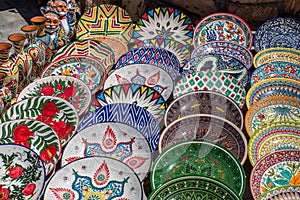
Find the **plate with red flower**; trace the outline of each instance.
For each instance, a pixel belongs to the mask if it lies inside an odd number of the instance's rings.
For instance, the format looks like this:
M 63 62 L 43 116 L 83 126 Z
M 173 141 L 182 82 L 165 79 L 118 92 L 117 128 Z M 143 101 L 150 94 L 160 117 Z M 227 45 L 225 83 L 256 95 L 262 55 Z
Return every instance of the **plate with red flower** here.
M 37 200 L 41 194 L 43 190 L 46 179 L 46 171 L 43 162 L 40 158 L 39 155 L 32 150 L 24 146 L 13 144 L 0 144 L 0 163 L 1 184 L 0 189 L 1 199 L 14 199 L 33 200 Z
M 49 77 L 42 78 L 33 82 L 24 88 L 20 93 L 17 98 L 17 102 L 25 99 L 34 97 L 39 96 L 53 96 L 61 98 L 67 101 L 72 104 L 75 108 L 79 116 L 82 116 L 88 109 L 91 103 L 91 92 L 89 88 L 85 83 L 78 79 L 73 77 L 65 76 L 51 76 Z
M 60 158 L 61 154 L 61 148 L 62 150 L 61 144 L 59 138 L 53 129 L 48 125 L 42 122 L 36 120 L 28 119 L 19 119 L 17 120 L 0 123 L 0 144 L 18 144 L 27 147 L 31 149 L 39 155 L 44 164 L 46 171 L 47 176 L 55 167 L 57 163 Z
M 69 141 L 72 136 L 76 133 L 79 121 L 79 118 L 75 109 L 71 104 L 61 98 L 49 96 L 42 96 L 38 97 L 35 97 L 23 100 L 15 104 L 8 109 L 1 119 L 2 123 L 4 121 L 20 119 L 32 119 L 37 120 L 43 122 L 51 127 L 57 134 L 63 146 Z

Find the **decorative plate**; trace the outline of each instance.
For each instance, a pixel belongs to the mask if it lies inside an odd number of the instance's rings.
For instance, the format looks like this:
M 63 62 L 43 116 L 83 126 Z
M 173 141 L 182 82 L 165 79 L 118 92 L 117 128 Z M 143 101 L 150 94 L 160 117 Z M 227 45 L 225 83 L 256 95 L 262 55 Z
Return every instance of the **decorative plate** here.
M 165 114 L 166 108 L 166 104 L 164 99 L 159 92 L 152 88 L 144 85 L 134 84 L 122 84 L 113 86 L 101 91 L 96 96 L 97 101 L 101 106 L 114 103 L 128 103 L 137 105 L 144 108 L 152 114 L 154 118 L 160 122 L 163 118 Z
M 53 169 L 54 169 L 60 157 L 61 153 L 61 146 L 60 141 L 57 135 L 51 127 L 44 123 L 39 121 L 27 119 L 21 119 L 17 120 L 0 123 L 0 144 L 19 144 L 24 146 L 30 148 L 38 154 L 43 161 L 45 166 L 47 176 Z
M 165 49 L 152 47 L 141 47 L 139 48 L 133 49 L 127 52 L 120 57 L 116 63 L 115 68 L 116 69 L 118 69 L 130 64 L 150 64 L 155 65 L 163 69 L 169 73 L 173 80 L 175 82 L 180 74 L 180 63 L 177 57 L 171 52 Z
M 246 93 L 245 88 L 242 86 L 244 85 L 231 75 L 224 73 L 220 72 L 206 71 L 202 71 L 182 76 L 180 80 L 176 83 L 173 94 L 175 99 L 179 97 L 183 95 L 183 94 L 195 91 L 202 90 L 207 90 L 220 93 L 225 95 L 234 100 L 239 106 L 241 108 L 244 106 Z
M 210 114 L 221 117 L 225 118 L 233 123 L 241 129 L 243 128 L 243 124 L 244 120 L 243 114 L 241 110 L 235 102 L 230 98 L 222 94 L 216 92 L 208 91 L 197 91 L 193 92 L 189 92 L 177 98 L 171 102 L 166 111 L 164 118 L 164 122 L 166 127 L 172 122 L 182 117 L 187 116 L 194 114 Z
M 259 82 L 253 85 L 248 91 L 246 97 L 246 102 L 247 108 L 250 108 L 253 104 L 262 99 L 266 99 L 272 96 L 279 96 L 283 95 L 298 98 L 299 100 L 300 96 L 300 82 L 291 79 L 283 78 L 271 78 Z
M 159 144 L 159 152 L 162 152 L 168 147 L 179 142 L 188 140 L 201 139 L 207 140 L 223 146 L 233 153 L 241 163 L 243 165 L 247 158 L 247 140 L 242 131 L 232 123 L 222 117 L 218 117 L 213 115 L 201 114 L 197 114 L 179 118 L 181 119 L 176 120 L 167 126 L 163 131 L 160 137 Z
M 172 78 L 167 72 L 160 68 L 156 66 L 148 64 L 132 64 L 121 68 L 114 71 L 110 74 L 105 82 L 103 89 L 106 89 L 115 85 L 131 83 L 139 84 L 149 86 L 147 87 L 152 87 L 162 95 L 165 100 L 166 100 L 171 96 L 173 91 L 174 85 Z
M 289 62 L 279 61 L 275 61 L 273 62 L 267 63 L 260 66 L 254 70 L 251 76 L 251 80 L 250 82 L 251 86 L 260 81 L 271 78 L 287 78 L 292 79 L 298 81 L 300 81 L 300 72 L 299 74 L 300 69 L 300 65 L 297 65 Z
M 62 159 L 62 166 L 81 158 L 93 156 L 102 156 L 114 158 L 121 161 L 131 168 L 138 175 L 140 180 L 143 180 L 150 169 L 151 163 L 151 152 L 150 147 L 147 141 L 141 133 L 136 129 L 132 127 L 125 124 L 113 122 L 108 122 L 106 123 L 100 123 L 92 125 L 80 131 L 76 136 L 71 139 L 65 148 L 63 152 Z
M 37 200 L 41 194 L 43 190 L 46 179 L 45 167 L 42 161 L 36 153 L 30 149 L 23 146 L 10 144 L 2 144 L 0 147 L 0 159 L 1 167 L 0 165 L 1 175 L 1 186 L 0 191 L 2 199 L 12 199 Z
M 267 155 L 259 160 L 252 170 L 250 178 L 250 182 L 251 192 L 254 199 L 258 199 L 260 195 L 269 190 L 278 187 L 285 186 L 291 184 L 297 184 L 299 178 L 300 172 L 300 150 L 284 150 L 280 151 L 277 151 L 273 153 Z
M 72 162 L 57 171 L 50 180 L 45 190 L 44 199 L 76 199 L 80 200 L 89 199 L 105 199 L 128 200 L 126 199 L 135 200 L 141 200 L 143 195 L 140 181 L 136 174 L 125 164 L 112 158 L 104 157 L 87 157 Z
M 89 126 L 97 123 L 108 122 L 118 122 L 126 124 L 135 128 L 142 133 L 149 143 L 151 148 L 152 152 L 156 150 L 157 148 L 160 135 L 160 128 L 157 120 L 148 111 L 143 108 L 136 105 L 125 103 L 117 103 L 115 104 L 109 104 L 101 107 L 90 113 L 84 117 L 79 125 L 78 130 L 79 131 Z
M 277 187 L 266 192 L 259 196 L 258 200 L 274 200 L 278 199 L 287 200 L 293 200 L 300 199 L 300 185 L 286 185 L 288 186 Z
M 42 96 L 38 97 L 33 97 L 19 102 L 11 106 L 1 118 L 1 123 L 9 120 L 24 119 L 32 119 L 37 120 L 43 122 L 51 127 L 57 134 L 61 142 L 62 146 L 64 146 L 76 132 L 79 121 L 79 118 L 75 109 L 71 104 L 61 98 L 49 96 Z
M 73 41 L 64 46 L 57 51 L 54 56 L 51 62 L 53 63 L 54 62 L 58 60 L 67 56 L 85 56 L 85 55 L 93 57 L 94 59 L 98 59 L 104 61 L 107 71 L 110 71 L 113 67 L 115 60 L 115 56 L 113 51 L 108 45 L 93 40 L 87 39 L 79 41 Z
M 63 75 L 64 76 L 71 76 L 77 78 L 81 80 L 86 84 L 87 84 L 93 94 L 94 94 L 101 89 L 107 77 L 107 72 L 104 63 L 97 60 L 92 57 L 86 56 L 70 56 L 62 58 L 52 63 L 51 63 L 45 68 L 41 74 L 41 78 L 51 76 Z
M 236 43 L 246 47 L 246 48 L 251 49 L 252 43 L 252 39 L 253 41 L 251 30 L 248 24 L 241 18 L 235 15 L 229 13 L 225 13 L 219 12 L 221 13 L 215 13 L 207 16 L 201 19 L 201 20 L 197 25 L 194 31 L 193 39 L 193 43 L 194 47 L 199 46 L 206 43 L 216 41 L 227 41 Z
M 254 38 L 254 48 L 256 52 L 258 52 L 267 48 L 278 47 L 292 48 L 296 49 L 300 49 L 300 23 L 298 20 L 291 18 L 281 17 L 277 17 L 279 18 L 275 18 L 267 20 L 262 24 L 259 27 L 255 33 Z
M 152 190 L 154 190 L 169 180 L 188 175 L 195 175 L 207 177 L 211 177 L 227 185 L 239 195 L 243 196 L 246 183 L 244 170 L 240 163 L 235 156 L 224 147 L 207 141 L 193 140 L 180 142 L 165 149 L 155 160 L 152 166 L 152 169 L 150 173 L 150 182 Z
M 127 43 L 132 38 L 133 30 L 133 23 L 131 18 L 129 14 L 122 8 L 115 5 L 103 4 L 104 5 L 95 6 L 91 8 L 85 13 L 81 16 L 78 22 L 76 33 L 76 37 L 80 40 L 86 38 L 93 38 L 93 36 L 106 36 L 120 39 Z
M 189 60 L 191 50 L 190 45 L 192 44 L 193 30 L 193 24 L 190 18 L 181 11 L 181 10 L 169 7 L 157 7 L 143 14 L 136 24 L 134 31 L 133 38 L 137 46 L 141 47 L 146 46 L 150 46 L 163 48 L 168 50 L 175 54 L 180 61 L 181 64 L 183 64 L 185 60 Z
M 254 56 L 253 61 L 254 67 L 256 68 L 264 64 L 266 64 L 272 62 L 280 61 L 289 62 L 296 65 L 300 65 L 300 50 L 296 50 L 291 48 L 275 47 L 277 48 L 270 48 L 260 51 Z
M 225 200 L 223 199 L 230 200 L 240 200 L 240 197 L 230 188 L 226 185 L 212 178 L 199 176 L 185 176 L 176 178 L 165 183 L 150 194 L 148 200 L 154 200 L 177 199 L 204 199 Z
M 245 127 L 248 134 L 250 136 L 257 130 L 262 127 L 265 127 L 276 122 L 289 122 L 291 123 L 296 122 L 300 122 L 300 99 L 298 98 L 281 95 L 282 96 L 271 96 L 267 98 L 262 99 L 256 102 L 249 108 L 245 116 Z

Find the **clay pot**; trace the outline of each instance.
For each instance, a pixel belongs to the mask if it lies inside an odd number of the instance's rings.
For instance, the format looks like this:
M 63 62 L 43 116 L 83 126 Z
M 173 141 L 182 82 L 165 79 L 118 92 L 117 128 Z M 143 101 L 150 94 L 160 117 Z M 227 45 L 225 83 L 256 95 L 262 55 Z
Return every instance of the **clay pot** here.
M 12 48 L 12 44 L 7 42 L 4 42 L 0 43 L 0 66 L 3 62 L 4 63 L 8 61 L 10 49 Z

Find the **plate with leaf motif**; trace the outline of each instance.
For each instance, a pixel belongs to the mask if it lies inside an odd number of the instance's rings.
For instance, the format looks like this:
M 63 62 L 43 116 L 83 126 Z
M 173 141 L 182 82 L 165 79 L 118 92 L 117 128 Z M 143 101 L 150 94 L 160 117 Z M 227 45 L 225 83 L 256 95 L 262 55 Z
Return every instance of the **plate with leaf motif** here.
M 32 119 L 37 120 L 43 122 L 51 127 L 57 134 L 61 142 L 62 146 L 66 145 L 72 136 L 75 135 L 79 121 L 79 118 L 75 109 L 71 104 L 61 98 L 49 96 L 41 96 L 39 97 L 34 97 L 27 99 L 25 99 L 11 106 L 1 118 L 1 122 L 10 120 L 23 119 Z
M 28 119 L 21 119 L 17 120 L 4 122 L 0 124 L 0 144 L 19 144 L 24 146 L 30 148 L 39 155 L 44 164 L 46 171 L 47 176 L 55 167 L 57 163 L 60 158 L 61 154 L 61 148 L 62 150 L 61 144 L 59 138 L 53 129 L 48 125 L 42 122 L 34 120 Z
M 285 186 L 277 187 L 266 192 L 259 196 L 258 200 L 273 200 L 278 199 L 291 200 L 295 200 L 300 198 L 300 186 L 299 184 L 297 185 L 289 185 Z
M 128 125 L 120 123 L 114 122 L 107 122 L 105 123 L 100 123 L 92 125 L 80 131 L 69 141 L 64 150 L 62 156 L 62 166 L 81 158 L 95 156 L 101 156 L 110 157 L 121 161 L 131 168 L 138 176 L 142 182 L 149 170 L 152 162 L 150 146 L 144 136 L 136 129 Z
M 39 198 L 42 193 L 46 179 L 46 171 L 43 162 L 40 158 L 38 154 L 29 148 L 20 145 L 12 144 L 0 144 L 0 159 L 1 167 L 0 165 L 1 175 L 1 186 L 0 190 L 1 198 L 6 199 L 14 199 L 35 200 L 39 199 Z
M 139 200 L 143 199 L 142 187 L 139 179 L 132 169 L 122 162 L 112 158 L 104 157 L 87 157 L 72 162 L 59 169 L 51 178 L 48 183 L 44 194 L 44 199 L 66 199 L 66 197 L 70 199 L 122 199 Z

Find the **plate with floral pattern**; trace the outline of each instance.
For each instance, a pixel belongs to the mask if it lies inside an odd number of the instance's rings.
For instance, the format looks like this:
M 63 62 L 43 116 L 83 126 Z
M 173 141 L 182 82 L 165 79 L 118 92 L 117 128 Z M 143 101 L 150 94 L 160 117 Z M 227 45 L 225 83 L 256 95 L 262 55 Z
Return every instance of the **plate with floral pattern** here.
M 194 47 L 213 41 L 227 41 L 237 43 L 249 49 L 251 49 L 253 39 L 252 34 L 250 27 L 243 19 L 236 15 L 229 13 L 218 12 L 207 16 L 201 19 L 201 20 L 197 25 L 194 31 L 193 42 Z
M 40 158 L 39 155 L 32 150 L 24 146 L 13 144 L 0 144 L 0 159 L 1 167 L 0 165 L 1 175 L 1 186 L 0 190 L 1 198 L 6 199 L 18 199 L 20 198 L 26 200 L 32 199 L 37 200 L 42 193 L 46 179 L 46 171 L 43 162 Z
M 115 159 L 106 157 L 87 157 L 72 162 L 66 165 L 59 170 L 52 176 L 47 185 L 44 195 L 44 199 L 66 199 L 66 197 L 70 199 L 116 199 L 120 200 L 122 199 L 139 200 L 143 199 L 142 187 L 139 179 L 132 169 L 125 164 Z
M 100 123 L 92 125 L 80 131 L 77 135 L 72 138 L 66 146 L 63 152 L 62 157 L 62 167 L 69 163 L 84 157 L 99 156 L 110 157 L 121 161 L 131 168 L 138 176 L 142 182 L 150 169 L 151 163 L 152 163 L 150 146 L 144 136 L 136 129 L 128 125 L 120 123 L 114 122 L 107 122 L 105 123 Z
M 36 120 L 26 119 L 19 119 L 17 120 L 4 122 L 0 124 L 0 144 L 19 144 L 24 146 L 30 148 L 39 155 L 44 164 L 46 171 L 47 176 L 55 167 L 60 158 L 61 154 L 61 148 L 62 150 L 61 144 L 59 138 L 53 129 L 48 125 L 42 122 Z
M 286 186 L 276 187 L 276 188 L 269 190 L 261 195 L 260 196 L 258 199 L 259 200 L 273 200 L 277 199 L 292 200 L 299 199 L 300 197 L 300 186 L 298 185 L 288 185 Z
M 27 99 L 25 99 L 11 106 L 1 118 L 1 122 L 10 120 L 23 119 L 32 119 L 37 120 L 43 122 L 51 127 L 57 134 L 63 147 L 70 139 L 70 138 L 75 135 L 79 121 L 79 118 L 75 109 L 71 104 L 61 98 L 49 96 L 41 96 L 39 97 L 34 97 Z
M 269 154 L 260 159 L 254 167 L 251 173 L 250 179 L 250 183 L 251 191 L 252 195 L 255 200 L 259 198 L 263 193 L 269 190 L 277 187 L 286 186 L 290 184 L 295 185 L 299 179 L 300 173 L 300 150 L 283 150 L 281 151 L 277 151 Z

